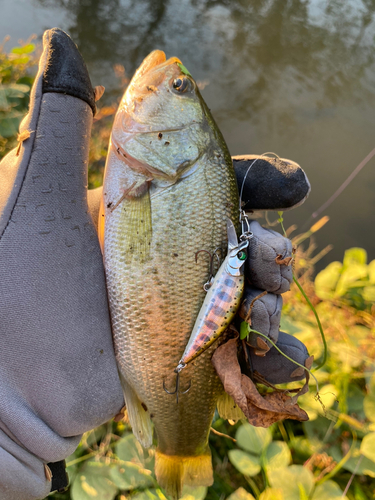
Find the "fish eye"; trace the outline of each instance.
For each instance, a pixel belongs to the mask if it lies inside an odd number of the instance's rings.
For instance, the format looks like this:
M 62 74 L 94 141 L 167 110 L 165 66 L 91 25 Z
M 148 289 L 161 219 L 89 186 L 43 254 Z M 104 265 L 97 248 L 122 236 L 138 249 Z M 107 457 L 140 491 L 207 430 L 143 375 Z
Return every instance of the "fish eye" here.
M 246 260 L 247 256 L 246 252 L 245 251 L 242 251 L 238 252 L 237 257 L 240 258 L 238 259 L 242 261 Z
M 192 90 L 193 88 L 193 84 L 191 80 L 187 77 L 186 76 L 182 76 L 175 79 L 172 84 L 173 89 L 179 93 L 184 93 Z

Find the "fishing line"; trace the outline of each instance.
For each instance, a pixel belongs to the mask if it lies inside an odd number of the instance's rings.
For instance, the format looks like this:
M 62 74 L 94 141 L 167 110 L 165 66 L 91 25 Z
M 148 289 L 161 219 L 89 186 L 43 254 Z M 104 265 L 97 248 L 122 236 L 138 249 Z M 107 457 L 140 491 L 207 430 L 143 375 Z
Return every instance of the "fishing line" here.
M 327 209 L 352 181 L 369 161 L 375 156 L 375 147 L 358 165 L 342 184 L 325 203 L 318 208 L 303 225 L 302 228 L 306 225 L 311 218 L 314 219 L 322 212 Z
M 315 308 L 309 299 L 307 295 L 303 289 L 302 285 L 301 285 L 293 272 L 292 274 L 294 282 L 305 299 L 308 305 L 313 313 L 315 317 L 322 340 L 324 348 L 323 355 L 323 359 L 321 363 L 316 367 L 315 367 L 314 371 L 318 370 L 324 366 L 327 360 L 328 352 L 328 348 L 325 336 L 322 325 L 319 318 L 318 314 Z M 286 232 L 283 223 L 283 211 L 278 212 L 279 217 L 278 221 L 280 224 L 285 237 L 287 238 Z

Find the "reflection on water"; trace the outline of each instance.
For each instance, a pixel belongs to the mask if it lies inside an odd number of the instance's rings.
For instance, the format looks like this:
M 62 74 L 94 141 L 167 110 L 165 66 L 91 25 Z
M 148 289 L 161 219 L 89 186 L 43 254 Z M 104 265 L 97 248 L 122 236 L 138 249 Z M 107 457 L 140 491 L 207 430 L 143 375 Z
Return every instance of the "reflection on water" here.
M 129 77 L 150 50 L 158 48 L 181 58 L 196 79 L 206 82 L 203 94 L 213 112 L 233 154 L 275 151 L 281 156 L 293 159 L 304 167 L 311 181 L 313 191 L 308 201 L 301 208 L 286 214 L 286 224 L 296 223 L 300 225 L 329 197 L 364 157 L 374 148 L 375 116 L 375 0 L 284 0 L 182 0 L 178 2 L 167 0 L 34 0 L 33 7 L 65 11 L 66 26 L 60 26 L 69 32 L 79 47 L 88 65 L 94 83 L 107 86 L 107 101 L 119 97 L 122 92 L 112 69 L 115 64 L 123 64 Z M 374 158 L 326 213 L 331 216 L 331 222 L 317 235 L 320 246 L 333 242 L 335 248 L 322 264 L 342 257 L 344 249 L 350 246 L 364 246 L 375 259 L 375 242 L 372 231 L 375 184 Z

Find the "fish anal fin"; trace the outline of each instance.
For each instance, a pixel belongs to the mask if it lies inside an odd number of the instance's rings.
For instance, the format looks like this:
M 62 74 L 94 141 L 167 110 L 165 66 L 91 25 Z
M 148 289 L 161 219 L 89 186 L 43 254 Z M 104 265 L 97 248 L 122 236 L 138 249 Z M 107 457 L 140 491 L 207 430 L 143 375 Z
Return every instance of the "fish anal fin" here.
M 217 404 L 217 409 L 219 414 L 221 418 L 229 420 L 231 424 L 246 418 L 244 414 L 234 401 L 232 397 L 225 392 L 220 395 Z
M 187 456 L 167 455 L 157 450 L 155 456 L 155 471 L 157 480 L 160 486 L 165 489 L 167 493 L 175 500 L 181 497 L 182 489 L 185 484 L 191 486 L 209 486 L 213 484 L 213 475 L 211 455 L 209 448 L 207 448 L 207 452 L 201 455 L 195 456 Z
M 144 448 L 149 448 L 152 444 L 153 430 L 149 412 L 147 411 L 137 395 L 130 385 L 120 373 L 120 379 L 124 394 L 129 421 L 135 436 Z

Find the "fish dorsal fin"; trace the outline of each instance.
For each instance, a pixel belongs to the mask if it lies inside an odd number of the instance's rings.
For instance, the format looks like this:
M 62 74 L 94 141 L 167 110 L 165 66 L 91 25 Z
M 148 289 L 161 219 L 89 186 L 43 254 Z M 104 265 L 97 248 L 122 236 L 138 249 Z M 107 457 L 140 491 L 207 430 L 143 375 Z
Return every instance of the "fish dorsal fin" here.
M 236 232 L 236 230 L 232 221 L 228 218 L 227 219 L 227 227 L 228 247 L 228 252 L 234 248 L 238 247 L 238 240 Z

